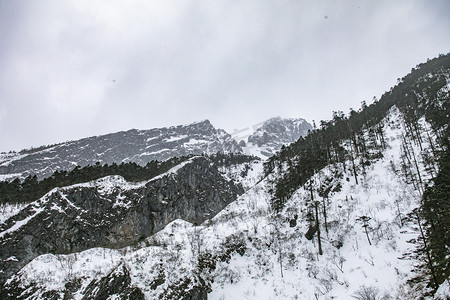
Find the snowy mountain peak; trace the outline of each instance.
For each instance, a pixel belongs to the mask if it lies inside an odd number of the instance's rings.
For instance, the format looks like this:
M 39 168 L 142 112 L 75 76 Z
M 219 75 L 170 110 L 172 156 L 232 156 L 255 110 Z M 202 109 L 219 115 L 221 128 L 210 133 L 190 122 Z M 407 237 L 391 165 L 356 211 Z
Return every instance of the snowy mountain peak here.
M 24 177 L 35 174 L 40 178 L 47 177 L 57 170 L 71 170 L 77 165 L 82 166 L 93 165 L 98 162 L 105 164 L 134 162 L 140 165 L 144 165 L 153 160 L 163 161 L 171 158 L 195 154 L 234 153 L 242 153 L 242 149 L 232 137 L 222 129 L 216 129 L 207 119 L 192 124 L 146 130 L 138 130 L 134 129 L 105 135 L 86 138 L 79 140 L 67 142 L 53 146 L 21 151 L 15 154 L 0 154 L 0 174 L 3 178 L 14 177 Z
M 450 299 L 448 255 L 450 229 L 448 199 L 450 164 L 449 129 L 450 53 L 420 65 L 377 101 L 348 116 L 337 114 L 329 121 L 322 121 L 320 128 L 297 140 L 295 136 L 301 127 L 307 132 L 312 127 L 302 119 L 273 118 L 265 122 L 249 139 L 245 150 L 265 147 L 268 151 L 286 143 L 291 143 L 265 161 L 250 156 L 228 153 L 177 158 L 156 165 L 141 179 L 128 179 L 120 173 L 70 185 L 50 185 L 44 188 L 48 193 L 24 207 L 10 209 L 0 225 L 0 299 L 7 299 L 249 299 L 394 299 L 405 300 L 414 299 L 439 300 Z M 235 145 L 225 131 L 215 129 L 207 120 L 189 125 L 146 131 L 121 132 L 114 143 L 131 144 L 141 135 L 147 151 L 159 151 L 155 145 L 164 145 L 173 149 L 184 149 L 189 145 L 205 145 L 199 148 L 205 153 Z M 15 182 L 0 184 L 0 193 L 13 196 L 14 188 L 21 198 L 28 192 Z M 50 160 L 57 146 L 19 153 L 22 159 L 35 152 L 45 153 Z M 104 145 L 115 134 L 94 139 Z M 123 148 L 129 159 L 134 158 L 131 148 Z
M 244 149 L 247 153 L 255 155 L 265 159 L 271 156 L 281 149 L 282 146 L 297 141 L 301 136 L 305 136 L 312 127 L 307 121 L 301 118 L 288 118 L 274 117 L 264 122 L 253 134 L 248 137 L 248 141 L 246 146 Z

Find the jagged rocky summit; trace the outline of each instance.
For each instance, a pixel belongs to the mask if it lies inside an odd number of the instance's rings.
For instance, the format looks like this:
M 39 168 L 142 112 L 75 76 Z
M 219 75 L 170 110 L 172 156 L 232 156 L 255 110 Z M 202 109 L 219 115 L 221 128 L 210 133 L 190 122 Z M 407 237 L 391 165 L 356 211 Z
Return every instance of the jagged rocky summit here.
M 163 161 L 175 157 L 190 155 L 224 153 L 244 153 L 243 149 L 233 137 L 222 129 L 217 129 L 207 120 L 190 124 L 146 130 L 130 130 L 61 143 L 56 145 L 46 146 L 15 152 L 0 154 L 0 179 L 24 178 L 30 175 L 36 175 L 39 180 L 50 176 L 56 171 L 68 171 L 77 166 L 82 167 L 98 163 L 105 164 L 134 162 L 142 166 L 153 160 Z M 281 149 L 282 145 L 286 145 L 295 141 L 301 136 L 305 136 L 312 127 L 305 119 L 276 117 L 268 120 L 248 137 L 248 142 L 245 146 L 245 153 L 265 159 L 271 156 Z
M 146 130 L 132 130 L 97 136 L 67 142 L 52 146 L 22 151 L 16 154 L 6 154 L 0 155 L 0 175 L 7 177 L 25 177 L 29 175 L 37 175 L 38 179 L 47 177 L 57 170 L 70 170 L 77 166 L 93 165 L 98 162 L 105 164 L 134 162 L 140 165 L 144 165 L 153 160 L 163 161 L 170 158 L 190 155 L 221 153 L 242 153 L 242 149 L 234 139 L 224 130 L 216 128 L 207 120 L 192 124 Z
M 264 162 L 248 156 L 223 154 L 185 158 L 169 171 L 142 182 L 128 182 L 119 176 L 107 176 L 93 181 L 55 189 L 31 204 L 17 208 L 13 215 L 0 224 L 0 283 L 0 299 L 270 299 L 449 299 L 447 257 L 448 241 L 443 238 L 448 230 L 445 192 L 449 186 L 442 179 L 448 172 L 448 130 L 450 61 L 448 54 L 415 69 L 379 100 L 348 116 L 338 114 L 309 135 L 290 144 Z M 295 131 L 289 122 L 274 118 L 247 140 L 244 150 L 267 148 L 267 153 L 291 139 L 284 133 Z M 422 241 L 439 250 L 430 254 Z M 433 232 L 431 220 L 444 229 Z M 433 267 L 441 270 L 431 276 Z
M 273 155 L 280 150 L 283 145 L 287 145 L 294 142 L 300 138 L 307 135 L 308 131 L 312 129 L 312 126 L 305 120 L 301 118 L 287 118 L 275 117 L 264 122 L 254 133 L 249 136 L 246 144 L 242 143 L 245 152 L 265 159 Z

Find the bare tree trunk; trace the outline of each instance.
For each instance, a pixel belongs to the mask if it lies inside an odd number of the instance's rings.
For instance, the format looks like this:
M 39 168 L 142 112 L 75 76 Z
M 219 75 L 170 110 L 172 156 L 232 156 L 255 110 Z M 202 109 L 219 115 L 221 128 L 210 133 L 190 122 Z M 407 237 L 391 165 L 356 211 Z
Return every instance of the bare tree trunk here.
M 327 219 L 326 204 L 325 197 L 323 197 L 323 207 L 324 223 L 327 236 L 328 239 L 329 236 L 328 228 Z
M 318 210 L 318 201 L 314 201 L 314 195 L 312 185 L 312 177 L 310 180 L 310 189 L 311 201 L 314 203 L 315 207 L 315 213 L 316 227 L 318 240 L 319 250 L 319 254 L 321 255 L 323 254 L 321 242 L 320 231 L 319 215 Z
M 321 243 L 320 228 L 319 218 L 318 209 L 318 202 L 315 202 L 315 206 L 316 222 L 317 234 L 319 250 L 319 255 L 323 255 L 322 247 Z
M 383 132 L 383 127 L 380 125 L 379 124 L 378 131 L 378 132 L 380 136 L 382 149 L 386 149 L 386 145 Z
M 281 246 L 279 246 L 279 258 L 280 268 L 281 276 L 283 279 L 283 270 L 282 259 Z
M 402 217 L 400 208 L 399 203 L 399 199 L 396 199 L 396 204 L 398 212 L 399 220 L 400 218 L 400 224 L 402 228 L 403 226 L 403 219 Z
M 411 159 L 411 154 L 409 150 L 409 146 L 407 142 L 405 137 L 403 135 L 403 148 L 405 155 L 403 156 L 407 159 L 407 163 L 409 171 L 414 188 L 420 192 L 421 192 L 420 187 L 418 182 L 416 183 L 415 175 L 413 173 L 411 169 L 412 164 Z M 404 162 L 405 167 L 406 166 L 406 162 Z
M 280 233 L 281 224 L 279 224 L 279 215 L 277 215 L 274 220 L 273 227 L 273 233 L 274 241 L 276 244 L 276 245 L 278 252 L 278 258 L 280 266 L 280 272 L 282 279 L 284 276 L 283 272 L 282 255 L 282 251 L 281 232 Z
M 412 158 L 414 162 L 414 165 L 416 169 L 418 178 L 418 185 L 417 183 L 419 193 L 423 194 L 423 184 L 421 176 L 421 174 L 417 161 L 414 151 L 414 150 L 411 145 L 406 139 L 406 137 L 403 137 L 405 146 L 403 147 L 405 148 L 408 155 L 409 156 L 408 159 L 411 165 L 412 165 L 410 158 Z
M 355 179 L 356 183 L 357 184 L 358 184 L 358 180 L 356 170 L 354 159 L 353 155 L 353 151 L 352 150 L 351 156 L 352 166 Z
M 365 233 L 369 243 L 369 245 L 372 245 L 369 237 L 367 229 L 368 225 L 369 224 L 364 224 L 363 226 L 365 230 Z
M 420 194 L 423 194 L 423 189 L 424 191 L 422 179 L 421 176 L 421 174 L 416 158 L 414 151 L 415 150 L 412 150 L 412 154 L 414 161 L 418 176 L 420 185 L 420 190 L 418 191 L 422 193 Z

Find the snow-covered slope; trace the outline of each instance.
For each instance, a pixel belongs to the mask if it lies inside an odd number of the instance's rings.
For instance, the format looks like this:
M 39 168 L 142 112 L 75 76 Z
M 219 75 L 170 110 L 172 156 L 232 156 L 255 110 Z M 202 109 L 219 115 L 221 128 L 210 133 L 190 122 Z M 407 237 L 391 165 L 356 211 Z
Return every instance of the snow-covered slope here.
M 91 182 L 54 190 L 39 200 L 21 209 L 11 211 L 12 217 L 0 224 L 0 265 L 0 299 L 324 299 L 450 299 L 446 257 L 449 241 L 441 236 L 449 231 L 445 215 L 447 181 L 437 180 L 449 169 L 448 158 L 448 125 L 450 90 L 449 56 L 442 56 L 416 68 L 380 99 L 347 117 L 339 112 L 305 138 L 291 144 L 264 162 L 247 156 L 217 154 L 192 158 L 169 172 L 145 182 L 131 183 L 117 176 L 109 176 Z M 435 236 L 430 235 L 434 219 L 443 229 Z M 439 195 L 428 194 L 430 185 Z M 433 241 L 431 250 L 424 244 Z
M 223 130 L 214 128 L 215 127 L 207 120 L 188 125 L 146 130 L 132 130 L 87 138 L 51 146 L 28 150 L 24 150 L 18 153 L 4 153 L 0 155 L 0 178 L 23 177 L 35 174 L 40 178 L 47 177 L 57 170 L 70 170 L 77 166 L 93 165 L 97 162 L 104 164 L 135 162 L 141 166 L 152 160 L 162 161 L 174 157 L 178 157 L 193 154 L 211 154 L 220 152 L 227 153 L 242 153 L 242 149 L 232 137 Z
M 47 253 L 72 253 L 99 246 L 115 248 L 131 245 L 157 232 L 174 219 L 180 218 L 198 224 L 212 217 L 244 191 L 241 184 L 237 181 L 229 180 L 225 174 L 220 173 L 215 162 L 208 158 L 199 156 L 185 161 L 163 174 L 143 182 L 133 183 L 125 181 L 122 176 L 109 176 L 90 182 L 62 188 L 55 188 L 40 199 L 30 204 L 13 216 L 0 224 L 0 282 L 2 282 L 35 257 Z
M 312 129 L 312 127 L 306 120 L 299 118 L 287 118 L 275 117 L 264 122 L 254 133 L 249 136 L 245 145 L 243 148 L 245 153 L 265 159 L 271 156 L 281 149 L 282 145 L 287 145 L 297 140 L 301 137 L 307 135 L 308 131 Z
M 405 242 L 416 237 L 418 233 L 412 224 L 406 223 L 402 225 L 400 219 L 418 205 L 420 197 L 412 185 L 407 183 L 397 172 L 401 162 L 401 129 L 398 123 L 398 113 L 394 110 L 388 118 L 384 120 L 386 133 L 390 141 L 383 158 L 373 162 L 357 185 L 350 171 L 344 171 L 341 166 L 329 166 L 317 173 L 313 179 L 313 187 L 317 189 L 320 185 L 329 184 L 334 191 L 326 200 L 314 193 L 314 198 L 327 208 L 327 227 L 324 220 L 323 209 L 320 212 L 323 255 L 319 254 L 318 244 L 316 235 L 309 241 L 307 232 L 312 228 L 309 214 L 314 212 L 309 183 L 298 190 L 287 203 L 280 216 L 274 217 L 270 214 L 257 218 L 250 214 L 243 216 L 237 228 L 248 242 L 248 250 L 243 257 L 237 256 L 225 269 L 236 278 L 229 277 L 221 281 L 215 279 L 210 299 L 349 299 L 370 290 L 377 294 L 378 299 L 384 296 L 388 299 L 415 299 L 413 295 L 407 295 L 406 280 L 411 274 L 414 261 L 398 259 L 403 253 L 411 251 L 414 246 Z M 363 226 L 362 215 L 370 217 L 367 237 Z
M 412 250 L 414 246 L 406 241 L 418 237 L 418 232 L 413 223 L 404 217 L 419 204 L 420 196 L 402 174 L 402 134 L 404 130 L 398 110 L 394 108 L 382 122 L 387 146 L 381 156 L 372 159 L 357 183 L 350 169 L 337 165 L 331 165 L 319 171 L 309 183 L 298 189 L 287 202 L 283 211 L 277 215 L 271 209 L 269 191 L 274 174 L 262 180 L 263 168 L 261 162 L 255 161 L 243 167 L 223 168 L 222 173 L 228 178 L 238 178 L 244 169 L 248 173 L 241 181 L 246 183 L 247 191 L 213 218 L 199 226 L 180 220 L 173 221 L 161 231 L 131 247 L 119 249 L 94 248 L 77 253 L 66 255 L 45 254 L 36 258 L 8 281 L 9 292 L 14 295 L 22 294 L 25 298 L 32 299 L 45 295 L 52 295 L 57 299 L 62 299 L 64 295 L 79 299 L 94 298 L 108 289 L 107 282 L 120 282 L 115 290 L 110 291 L 109 299 L 124 299 L 132 292 L 137 299 L 207 299 L 305 299 L 370 299 L 363 296 L 375 295 L 376 299 L 415 299 L 419 297 L 406 284 L 415 261 L 401 258 L 403 254 Z M 314 192 L 313 196 L 326 211 L 326 222 L 323 208 L 319 211 L 323 255 L 319 254 L 317 234 L 311 236 L 311 214 L 315 211 L 309 188 L 316 189 L 323 185 L 329 187 L 331 192 L 325 200 Z M 430 148 L 425 142 L 422 151 L 417 144 L 409 150 L 418 154 Z M 442 297 L 449 297 L 443 287 Z M 420 168 L 426 173 L 421 160 Z M 343 147 L 352 146 L 348 141 Z M 423 127 L 428 125 L 422 119 Z

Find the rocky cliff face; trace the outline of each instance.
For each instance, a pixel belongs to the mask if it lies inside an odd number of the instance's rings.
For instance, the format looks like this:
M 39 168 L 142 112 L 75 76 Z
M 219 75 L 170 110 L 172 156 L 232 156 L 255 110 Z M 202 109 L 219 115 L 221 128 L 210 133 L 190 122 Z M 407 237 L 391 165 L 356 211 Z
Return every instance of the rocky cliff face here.
M 97 299 L 107 299 L 110 297 L 116 296 L 118 299 L 139 300 L 145 300 L 145 296 L 140 289 L 136 287 L 132 287 L 131 282 L 130 274 L 128 268 L 124 264 L 120 264 L 117 268 L 113 269 L 108 275 L 98 280 L 94 280 L 89 284 L 85 290 L 82 300 Z
M 307 135 L 308 131 L 312 129 L 312 127 L 308 122 L 303 119 L 297 118 L 286 118 L 276 117 L 268 120 L 251 135 L 248 137 L 248 141 L 246 149 L 249 153 L 257 155 L 260 157 L 265 158 L 270 157 L 280 150 L 283 145 L 287 145 L 297 140 L 301 137 Z
M 424 209 L 426 185 L 440 188 L 444 185 L 438 179 L 442 170 L 438 153 L 448 153 L 448 117 L 450 62 L 447 58 L 433 74 L 426 68 L 416 70 L 377 102 L 348 118 L 338 116 L 312 135 L 291 145 L 264 163 L 253 158 L 219 154 L 211 157 L 196 157 L 182 163 L 170 171 L 145 182 L 131 183 L 118 176 L 111 176 L 87 183 L 55 189 L 0 225 L 0 282 L 5 283 L 0 289 L 0 299 L 196 299 L 336 299 L 361 298 L 394 299 L 450 299 L 449 285 L 445 277 L 433 297 L 427 277 L 412 281 L 415 272 L 428 277 L 424 260 L 423 246 L 419 241 L 435 241 L 425 235 L 428 221 L 420 218 L 419 211 Z M 277 140 L 291 141 L 287 132 L 296 131 L 281 120 L 271 119 L 247 144 L 275 150 Z M 445 224 L 443 215 L 430 224 Z M 445 197 L 436 198 L 438 204 L 445 203 Z M 444 244 L 435 244 L 439 250 Z
M 174 157 L 178 157 L 193 154 L 211 154 L 219 152 L 228 153 L 241 153 L 242 149 L 232 137 L 223 130 L 214 128 L 210 121 L 206 120 L 201 122 L 195 123 L 189 125 L 147 130 L 132 130 L 99 136 L 68 142 L 53 146 L 21 151 L 17 154 L 0 154 L 0 173 L 8 177 L 18 176 L 23 177 L 36 174 L 39 179 L 49 176 L 56 170 L 69 170 L 78 165 L 83 166 L 92 165 L 98 162 L 105 164 L 133 162 L 143 165 L 152 160 L 164 160 Z
M 174 219 L 181 219 L 198 224 L 212 217 L 243 192 L 242 186 L 224 178 L 210 159 L 203 157 L 195 157 L 174 168 L 166 174 L 141 183 L 129 183 L 119 176 L 109 176 L 96 181 L 64 188 L 56 188 L 37 201 L 29 205 L 19 213 L 0 225 L 0 281 L 2 285 L 6 279 L 37 256 L 47 253 L 64 254 L 76 252 L 96 247 L 118 248 L 132 245 L 157 232 Z
M 124 263 L 120 263 L 106 275 L 98 279 L 93 279 L 83 290 L 78 299 L 86 300 L 95 299 L 116 299 L 139 300 L 145 300 L 145 296 L 140 289 L 132 284 L 130 274 L 128 268 Z M 16 277 L 10 281 L 7 289 L 0 291 L 1 299 L 35 299 L 39 289 L 35 284 L 25 287 L 18 282 Z M 63 290 L 50 290 L 45 292 L 40 295 L 41 299 L 55 300 L 64 299 L 74 299 L 77 292 L 82 287 L 82 283 L 80 279 L 75 279 L 67 282 Z

